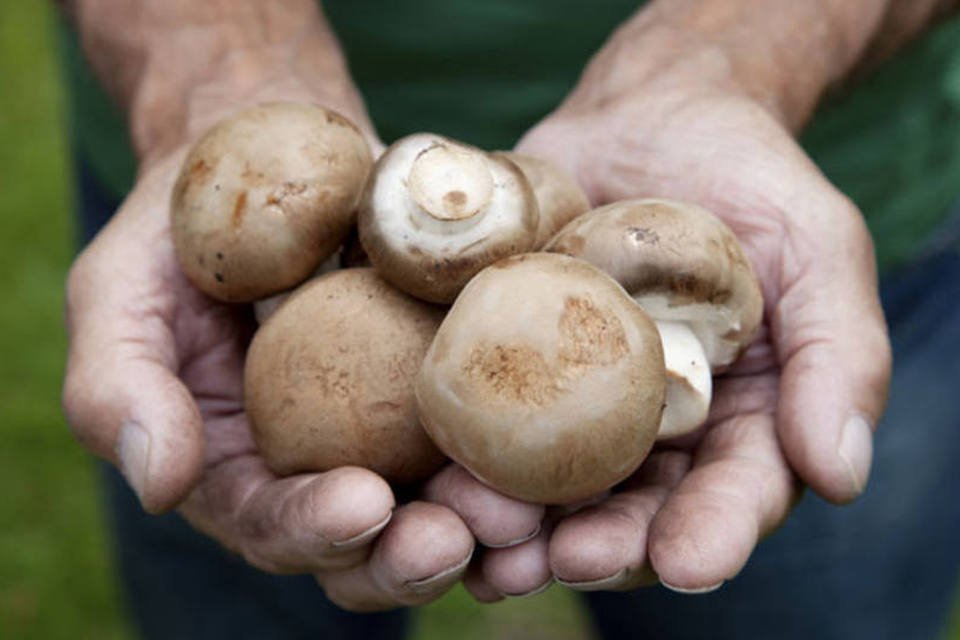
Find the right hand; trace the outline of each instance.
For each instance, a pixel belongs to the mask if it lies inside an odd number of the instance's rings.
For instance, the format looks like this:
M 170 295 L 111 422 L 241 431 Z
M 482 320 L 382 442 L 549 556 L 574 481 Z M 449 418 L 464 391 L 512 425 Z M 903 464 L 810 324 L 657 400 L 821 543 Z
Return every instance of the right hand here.
M 501 497 L 451 466 L 434 477 L 429 494 L 437 503 L 417 501 L 397 507 L 390 486 L 374 472 L 352 466 L 283 478 L 273 475 L 257 452 L 243 408 L 242 377 L 244 355 L 253 329 L 249 308 L 218 303 L 193 287 L 180 272 L 170 235 L 168 202 L 184 151 L 180 150 L 149 166 L 110 223 L 78 257 L 70 272 L 67 288 L 67 321 L 70 346 L 63 395 L 66 418 L 79 441 L 94 453 L 118 465 L 148 512 L 160 513 L 176 507 L 192 525 L 259 568 L 274 573 L 313 573 L 334 603 L 351 610 L 371 610 L 426 603 L 444 593 L 464 574 L 474 549 L 474 529 L 482 541 L 493 544 L 522 538 L 538 527 L 543 509 Z

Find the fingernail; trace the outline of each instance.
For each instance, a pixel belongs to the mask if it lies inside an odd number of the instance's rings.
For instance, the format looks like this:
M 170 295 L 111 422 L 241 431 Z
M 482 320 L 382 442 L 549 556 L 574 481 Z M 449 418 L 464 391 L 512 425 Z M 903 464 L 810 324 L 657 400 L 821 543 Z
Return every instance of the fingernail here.
M 527 592 L 521 593 L 510 593 L 504 592 L 500 595 L 511 598 L 528 598 L 542 593 L 548 589 L 554 582 L 552 578 L 550 578 L 541 585 Z
M 574 581 L 564 580 L 558 577 L 556 579 L 557 582 L 570 588 L 580 591 L 591 591 L 604 590 L 616 587 L 623 583 L 627 574 L 627 568 L 623 568 L 610 576 L 594 580 L 582 581 Z
M 485 545 L 489 548 L 497 549 L 515 546 L 532 539 L 540 533 L 541 529 L 541 524 L 538 524 L 536 528 L 531 532 L 519 538 L 502 543 L 489 543 Z
M 117 440 L 116 451 L 120 469 L 128 483 L 137 495 L 139 500 L 143 502 L 143 494 L 147 484 L 151 439 L 149 434 L 139 423 L 132 421 L 127 421 L 122 426 Z
M 464 570 L 471 559 L 472 554 L 457 564 L 436 574 L 423 579 L 415 580 L 406 582 L 405 585 L 411 592 L 418 594 L 423 594 L 432 592 L 440 584 L 450 581 L 451 577 L 455 576 Z
M 837 450 L 839 456 L 846 466 L 851 487 L 851 497 L 855 497 L 861 494 L 865 488 L 871 464 L 873 447 L 872 443 L 873 433 L 869 422 L 861 414 L 855 414 L 849 418 L 843 427 Z
M 362 546 L 374 538 L 385 528 L 392 518 L 393 512 L 391 511 L 384 520 L 362 532 L 352 537 L 346 539 L 330 542 L 331 546 L 338 549 L 348 549 Z
M 685 588 L 672 585 L 666 582 L 661 579 L 660 583 L 665 587 L 670 590 L 677 593 L 687 595 L 697 595 L 710 593 L 719 589 L 724 584 L 723 580 L 715 584 L 703 587 Z

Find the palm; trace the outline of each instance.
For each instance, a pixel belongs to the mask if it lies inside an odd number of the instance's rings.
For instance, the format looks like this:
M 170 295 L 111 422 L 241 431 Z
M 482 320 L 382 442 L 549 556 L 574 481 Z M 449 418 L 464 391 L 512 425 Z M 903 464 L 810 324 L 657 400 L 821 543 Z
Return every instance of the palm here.
M 202 295 L 177 272 L 170 273 L 176 284 L 171 288 L 178 302 L 173 311 L 173 339 L 178 360 L 180 377 L 193 396 L 204 422 L 206 441 L 206 465 L 213 467 L 238 456 L 257 454 L 243 406 L 242 371 L 244 354 L 252 329 L 252 319 L 247 309 L 219 304 Z
M 143 316 L 131 318 L 130 329 L 140 334 L 129 338 L 140 343 L 143 349 L 164 355 L 166 365 L 177 374 L 196 405 L 203 422 L 206 466 L 214 467 L 230 459 L 256 452 L 243 409 L 243 356 L 253 328 L 251 315 L 245 307 L 219 303 L 204 295 L 189 283 L 180 270 L 171 239 L 167 209 L 169 186 L 175 177 L 177 163 L 170 163 L 147 176 L 125 203 L 105 235 L 124 235 L 123 241 L 130 251 L 138 253 L 140 258 L 135 265 L 126 267 L 128 274 L 125 309 Z
M 849 500 L 858 490 L 849 464 L 835 463 L 836 430 L 819 428 L 818 419 L 836 420 L 836 414 L 850 411 L 851 378 L 881 397 L 886 378 L 883 363 L 867 376 L 863 368 L 835 362 L 845 357 L 837 343 L 838 311 L 846 305 L 859 305 L 871 322 L 861 339 L 873 343 L 882 362 L 885 341 L 876 298 L 870 242 L 856 210 L 827 182 L 774 117 L 747 97 L 723 92 L 686 95 L 651 91 L 628 92 L 603 101 L 575 95 L 556 113 L 526 135 L 519 148 L 555 160 L 578 177 L 596 204 L 638 197 L 663 197 L 694 202 L 714 211 L 735 231 L 759 276 L 766 303 L 762 333 L 735 367 L 715 380 L 715 393 L 708 424 L 692 436 L 660 444 L 638 473 L 607 501 L 560 522 L 550 543 L 550 564 L 560 579 L 585 588 L 626 588 L 649 580 L 651 567 L 667 583 L 689 590 L 714 586 L 738 572 L 760 537 L 777 526 L 796 499 L 795 473 L 833 500 Z M 582 552 L 586 541 L 596 541 L 593 552 Z
M 452 587 L 464 570 L 475 541 L 470 530 L 453 509 L 417 501 L 398 507 L 388 483 L 371 471 L 353 466 L 280 478 L 271 472 L 257 451 L 243 408 L 243 359 L 253 328 L 250 308 L 218 303 L 200 293 L 183 277 L 173 248 L 168 219 L 169 196 L 180 161 L 173 155 L 142 174 L 125 204 L 74 264 L 68 286 L 68 313 L 71 349 L 64 389 L 64 405 L 73 431 L 93 452 L 118 463 L 146 509 L 157 513 L 175 507 L 196 527 L 259 568 L 274 572 L 313 573 L 334 601 L 353 608 L 376 609 L 427 602 Z M 511 540 L 527 534 L 542 515 L 542 509 L 508 500 L 478 486 L 452 466 L 435 476 L 432 493 L 439 502 L 460 504 L 488 541 Z M 487 510 L 515 514 L 512 523 L 484 527 Z

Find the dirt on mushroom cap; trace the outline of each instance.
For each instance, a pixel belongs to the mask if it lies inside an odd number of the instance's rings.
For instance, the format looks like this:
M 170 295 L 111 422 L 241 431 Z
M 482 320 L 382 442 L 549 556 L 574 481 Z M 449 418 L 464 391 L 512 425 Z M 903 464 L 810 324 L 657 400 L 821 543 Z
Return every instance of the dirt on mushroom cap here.
M 343 117 L 316 106 L 277 102 L 244 110 L 214 126 L 191 150 L 171 197 L 172 232 L 182 269 L 193 284 L 210 295 L 224 301 L 252 301 L 289 288 L 303 280 L 341 244 L 355 216 L 357 201 L 373 161 L 361 133 Z
M 503 260 L 481 272 L 461 293 L 434 339 L 416 384 L 418 409 L 425 427 L 443 451 L 499 491 L 525 500 L 560 504 L 581 500 L 612 486 L 635 470 L 652 446 L 663 405 L 665 382 L 662 352 L 655 328 L 646 316 L 613 280 L 584 262 L 557 255 L 527 254 Z

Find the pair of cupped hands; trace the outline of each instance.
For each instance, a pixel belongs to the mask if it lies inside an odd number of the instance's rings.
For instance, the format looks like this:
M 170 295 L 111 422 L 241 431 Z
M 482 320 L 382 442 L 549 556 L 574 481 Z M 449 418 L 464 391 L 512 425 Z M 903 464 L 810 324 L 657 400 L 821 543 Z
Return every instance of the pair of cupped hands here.
M 697 203 L 715 212 L 735 231 L 758 274 L 765 300 L 764 324 L 755 343 L 732 369 L 717 379 L 709 422 L 694 435 L 659 445 L 630 479 L 580 508 L 528 504 L 500 495 L 451 463 L 424 484 L 416 500 L 399 505 L 389 484 L 369 470 L 348 467 L 284 478 L 272 474 L 256 450 L 244 412 L 242 376 L 244 354 L 253 330 L 249 309 L 217 303 L 191 286 L 180 272 L 169 233 L 169 197 L 183 149 L 143 164 L 136 186 L 112 220 L 78 258 L 69 275 L 67 310 L 70 349 L 64 392 L 65 413 L 75 434 L 88 449 L 118 465 L 148 512 L 177 509 L 194 527 L 270 573 L 312 573 L 334 603 L 353 610 L 373 610 L 431 602 L 460 580 L 480 602 L 533 593 L 555 581 L 583 590 L 621 590 L 659 583 L 681 592 L 706 592 L 737 575 L 760 540 L 783 522 L 807 485 L 832 503 L 847 503 L 863 491 L 871 464 L 872 430 L 882 411 L 890 374 L 890 348 L 877 293 L 872 244 L 858 210 L 811 164 L 777 113 L 731 83 L 686 81 L 669 75 L 612 91 L 611 73 L 594 64 L 565 103 L 520 139 L 517 150 L 553 161 L 575 175 L 595 205 L 634 197 L 657 196 Z

